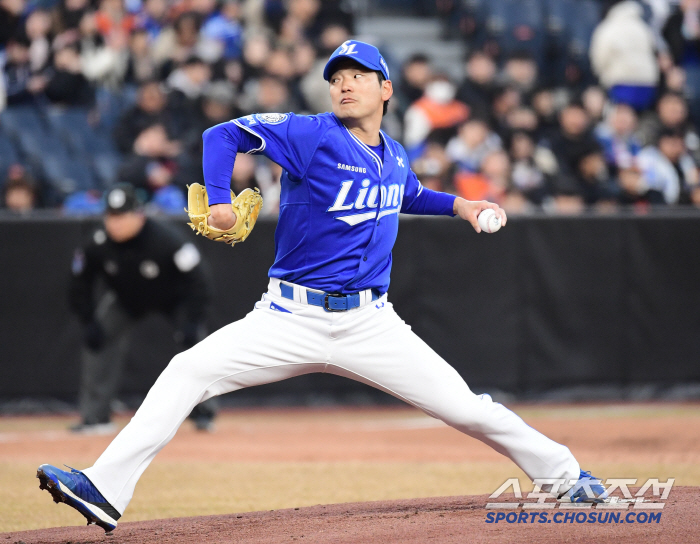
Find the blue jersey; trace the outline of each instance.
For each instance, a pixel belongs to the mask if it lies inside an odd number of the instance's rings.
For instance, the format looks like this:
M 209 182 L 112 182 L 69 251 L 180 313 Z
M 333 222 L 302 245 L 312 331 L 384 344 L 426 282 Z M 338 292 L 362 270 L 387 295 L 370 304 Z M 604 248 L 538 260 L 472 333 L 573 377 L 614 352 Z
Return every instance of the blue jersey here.
M 204 132 L 203 170 L 210 204 L 230 203 L 230 180 L 236 152 L 261 153 L 282 167 L 279 221 L 275 236 L 275 261 L 269 272 L 270 276 L 318 290 L 346 294 L 373 288 L 384 294 L 389 288 L 392 253 L 398 230 L 398 214 L 453 215 L 454 196 L 424 188 L 410 168 L 406 152 L 402 146 L 381 132 L 384 147 L 383 160 L 368 146 L 362 142 L 332 113 L 309 116 L 300 116 L 290 113 L 249 115 L 211 128 Z

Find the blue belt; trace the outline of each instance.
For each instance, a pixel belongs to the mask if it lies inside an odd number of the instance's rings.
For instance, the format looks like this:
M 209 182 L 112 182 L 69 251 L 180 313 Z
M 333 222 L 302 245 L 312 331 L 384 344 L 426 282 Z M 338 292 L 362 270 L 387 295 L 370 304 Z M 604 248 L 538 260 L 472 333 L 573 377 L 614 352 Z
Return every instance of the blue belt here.
M 360 306 L 360 293 L 347 294 L 333 293 L 320 293 L 306 290 L 307 301 L 309 305 L 321 307 L 328 312 L 335 312 L 346 311 Z M 281 296 L 290 300 L 294 300 L 294 287 L 280 282 L 280 288 Z M 380 296 L 377 290 L 372 289 L 372 301 L 377 300 Z

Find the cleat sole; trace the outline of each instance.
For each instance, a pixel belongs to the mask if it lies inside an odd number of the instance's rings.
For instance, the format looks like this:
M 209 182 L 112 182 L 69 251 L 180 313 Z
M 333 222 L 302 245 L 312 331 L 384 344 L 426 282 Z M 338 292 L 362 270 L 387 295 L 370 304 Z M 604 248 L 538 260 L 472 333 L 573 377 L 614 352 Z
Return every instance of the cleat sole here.
M 64 503 L 72 507 L 82 514 L 86 518 L 88 526 L 94 524 L 100 527 L 108 534 L 116 528 L 116 522 L 112 525 L 100 519 L 97 515 L 90 511 L 88 507 L 82 502 L 71 497 L 66 494 L 55 481 L 50 478 L 42 471 L 40 467 L 37 471 L 36 477 L 40 480 L 40 489 L 45 489 L 50 493 L 55 503 Z
M 40 484 L 39 488 L 42 490 L 47 490 L 51 495 L 54 503 L 59 503 L 64 502 L 63 496 L 55 482 L 46 476 L 42 471 L 38 470 L 36 477 L 40 480 Z

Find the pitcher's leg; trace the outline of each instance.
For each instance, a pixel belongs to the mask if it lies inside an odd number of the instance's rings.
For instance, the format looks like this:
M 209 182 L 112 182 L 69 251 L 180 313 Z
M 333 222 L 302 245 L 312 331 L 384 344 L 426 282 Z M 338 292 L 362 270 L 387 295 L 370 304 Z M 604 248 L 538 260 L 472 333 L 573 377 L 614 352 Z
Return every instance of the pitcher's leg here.
M 152 387 L 143 403 L 133 418 L 108 447 L 93 466 L 84 472 L 109 502 L 122 514 L 131 499 L 136 482 L 157 453 L 172 439 L 180 425 L 197 404 L 211 397 L 246 387 L 268 383 L 311 372 L 324 370 L 327 346 L 321 334 L 316 334 L 323 326 L 293 314 L 284 314 L 267 309 L 253 311 L 245 318 L 220 329 L 192 348 L 175 356 Z
M 475 395 L 456 371 L 415 334 L 395 313 L 387 302 L 384 308 L 367 311 L 369 315 L 360 326 L 346 328 L 354 333 L 339 338 L 341 347 L 331 361 L 326 371 L 362 381 L 398 397 L 462 432 L 480 440 L 511 459 L 531 478 L 553 478 L 578 479 L 579 465 L 568 448 L 551 440 L 528 425 L 518 416 L 486 395 Z

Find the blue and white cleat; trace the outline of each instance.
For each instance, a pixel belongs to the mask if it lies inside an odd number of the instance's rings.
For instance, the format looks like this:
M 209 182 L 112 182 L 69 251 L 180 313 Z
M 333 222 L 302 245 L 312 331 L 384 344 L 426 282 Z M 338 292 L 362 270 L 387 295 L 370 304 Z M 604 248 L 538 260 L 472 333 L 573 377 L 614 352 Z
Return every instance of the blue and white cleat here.
M 117 527 L 117 521 L 121 516 L 82 472 L 71 468 L 71 472 L 67 472 L 48 464 L 42 464 L 37 471 L 37 477 L 40 481 L 40 489 L 46 489 L 52 496 L 55 503 L 63 502 L 80 512 L 88 521 L 88 525 L 95 524 L 104 529 L 107 534 Z
M 578 480 L 570 490 L 559 496 L 559 502 L 584 503 L 603 503 L 607 497 L 607 492 L 605 488 L 602 484 L 602 480 L 592 476 L 590 472 L 581 470 Z

